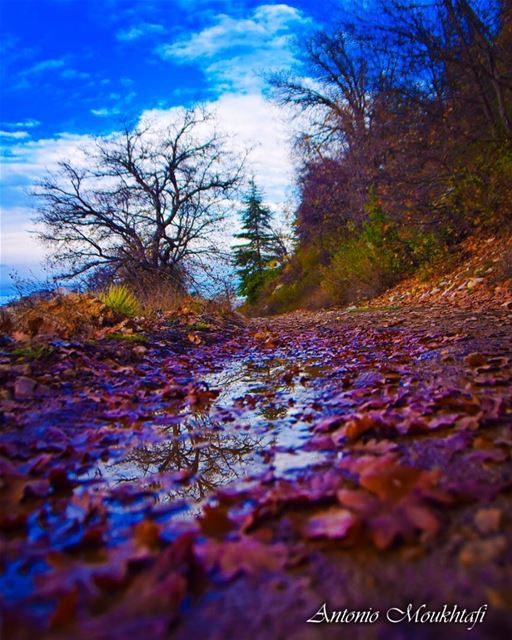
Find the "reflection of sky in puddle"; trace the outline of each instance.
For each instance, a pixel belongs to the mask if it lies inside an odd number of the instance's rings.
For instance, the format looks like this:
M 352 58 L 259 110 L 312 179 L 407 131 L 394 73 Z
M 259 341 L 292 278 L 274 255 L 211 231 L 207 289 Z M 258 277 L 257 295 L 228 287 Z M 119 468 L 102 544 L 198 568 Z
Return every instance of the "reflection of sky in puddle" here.
M 32 591 L 34 576 L 50 570 L 45 556 L 48 545 L 54 550 L 72 551 L 76 545 L 82 549 L 84 532 L 103 526 L 103 518 L 107 516 L 109 525 L 104 531 L 106 545 L 117 544 L 131 536 L 131 527 L 146 518 L 149 510 L 156 522 L 166 522 L 170 517 L 180 530 L 184 530 L 202 511 L 205 502 L 218 489 L 235 482 L 238 489 L 249 489 L 268 471 L 279 477 L 300 473 L 301 469 L 328 462 L 328 454 L 320 451 L 305 451 L 303 446 L 309 435 L 309 423 L 319 418 L 318 393 L 312 378 L 331 374 L 329 370 L 303 356 L 302 362 L 294 356 L 292 369 L 288 360 L 280 360 L 270 354 L 254 355 L 226 365 L 222 371 L 205 375 L 200 378 L 211 390 L 219 390 L 219 395 L 205 405 L 187 408 L 179 413 L 163 405 L 152 421 L 134 424 L 122 423 L 113 425 L 113 438 L 117 429 L 126 428 L 134 446 L 115 450 L 110 459 L 97 462 L 92 470 L 81 475 L 71 499 L 50 499 L 31 513 L 27 521 L 28 539 L 33 550 L 30 556 L 7 564 L 0 579 L 3 592 L 12 600 Z M 98 505 L 106 505 L 105 513 Z
M 200 379 L 211 389 L 219 390 L 219 395 L 206 407 L 185 409 L 180 415 L 182 421 L 167 427 L 154 426 L 160 441 L 141 444 L 121 454 L 122 458 L 98 463 L 90 477 L 112 486 L 128 482 L 141 481 L 146 487 L 159 491 L 161 501 L 184 499 L 198 501 L 209 495 L 215 488 L 271 470 L 277 476 L 285 476 L 299 470 L 325 461 L 325 454 L 318 451 L 303 451 L 303 446 L 309 435 L 309 425 L 303 418 L 303 412 L 311 413 L 314 391 L 307 381 L 323 373 L 323 367 L 308 359 L 294 369 L 289 369 L 287 361 L 274 358 L 266 360 L 259 355 L 257 360 L 250 357 L 227 365 L 222 371 L 206 375 Z

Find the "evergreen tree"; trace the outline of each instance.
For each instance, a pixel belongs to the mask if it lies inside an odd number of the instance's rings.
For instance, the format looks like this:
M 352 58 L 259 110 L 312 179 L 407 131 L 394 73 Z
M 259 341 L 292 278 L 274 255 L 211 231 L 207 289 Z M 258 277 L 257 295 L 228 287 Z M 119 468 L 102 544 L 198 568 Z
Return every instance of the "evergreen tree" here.
M 242 232 L 234 236 L 244 242 L 233 247 L 235 262 L 240 283 L 238 289 L 239 293 L 245 296 L 250 303 L 255 302 L 259 291 L 271 272 L 270 263 L 280 257 L 275 234 L 271 228 L 272 213 L 263 203 L 262 196 L 253 179 L 250 184 L 249 191 L 244 201 L 245 208 L 242 214 Z

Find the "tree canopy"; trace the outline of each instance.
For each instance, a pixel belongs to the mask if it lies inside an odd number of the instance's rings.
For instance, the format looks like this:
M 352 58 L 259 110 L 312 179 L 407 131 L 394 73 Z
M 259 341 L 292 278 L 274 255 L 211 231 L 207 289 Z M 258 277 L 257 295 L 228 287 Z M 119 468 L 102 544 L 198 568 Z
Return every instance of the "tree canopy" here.
M 250 302 L 254 300 L 271 270 L 271 261 L 282 259 L 283 247 L 272 228 L 272 214 L 269 208 L 264 205 L 262 194 L 252 179 L 247 195 L 244 200 L 245 207 L 242 213 L 242 231 L 234 236 L 245 242 L 234 246 L 234 257 L 238 276 L 240 280 L 239 293 L 247 298 Z
M 97 140 L 93 148 L 88 150 L 84 163 L 61 161 L 59 171 L 47 176 L 34 191 L 40 203 L 40 220 L 44 227 L 41 237 L 53 246 L 55 261 L 65 266 L 65 278 L 106 270 L 111 279 L 119 278 L 136 284 L 148 277 L 168 280 L 182 287 L 188 268 L 216 251 L 214 233 L 226 215 L 230 198 L 235 194 L 241 180 L 243 160 L 235 157 L 226 149 L 225 139 L 212 128 L 212 117 L 200 108 L 178 111 L 169 126 L 141 125 Z

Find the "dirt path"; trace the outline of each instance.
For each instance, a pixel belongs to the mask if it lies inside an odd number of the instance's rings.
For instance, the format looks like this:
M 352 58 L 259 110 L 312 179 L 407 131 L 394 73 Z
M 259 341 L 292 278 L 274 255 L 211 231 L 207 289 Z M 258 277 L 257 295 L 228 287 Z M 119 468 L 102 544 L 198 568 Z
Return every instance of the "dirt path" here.
M 59 345 L 45 364 L 33 365 L 30 375 L 40 385 L 32 395 L 4 399 L 5 420 L 0 445 L 2 484 L 2 546 L 3 625 L 6 637 L 23 638 L 33 636 L 88 638 L 146 637 L 201 638 L 457 638 L 468 633 L 467 624 L 393 624 L 385 620 L 388 608 L 437 611 L 446 604 L 470 611 L 488 604 L 483 622 L 474 623 L 473 638 L 510 638 L 512 599 L 510 535 L 512 474 L 512 329 L 508 312 L 454 312 L 435 308 L 428 310 L 301 313 L 253 322 L 227 339 L 188 352 L 168 335 L 151 336 L 144 352 L 112 345 Z M 326 602 L 326 612 L 349 610 L 380 614 L 375 623 L 306 623 Z

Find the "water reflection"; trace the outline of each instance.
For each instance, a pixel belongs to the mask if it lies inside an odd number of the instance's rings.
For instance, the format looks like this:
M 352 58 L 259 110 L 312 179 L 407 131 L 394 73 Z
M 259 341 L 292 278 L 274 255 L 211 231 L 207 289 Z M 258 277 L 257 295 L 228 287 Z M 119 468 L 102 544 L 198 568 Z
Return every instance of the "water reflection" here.
M 182 423 L 162 430 L 168 437 L 160 443 L 133 448 L 122 461 L 106 467 L 107 474 L 122 482 L 131 481 L 149 477 L 151 481 L 151 488 L 161 491 L 167 499 L 184 498 L 195 501 L 203 499 L 217 487 L 227 484 L 247 474 L 254 465 L 253 455 L 262 445 L 263 438 L 244 432 L 228 432 L 207 413 L 195 413 Z M 179 482 L 171 482 L 174 476 Z M 174 485 L 169 489 L 168 484 Z M 162 475 L 166 476 L 159 480 Z
M 308 436 L 309 425 L 300 416 L 311 405 L 314 394 L 307 383 L 307 379 L 324 372 L 319 365 L 309 360 L 290 370 L 286 361 L 275 358 L 264 360 L 247 359 L 229 364 L 220 372 L 204 376 L 201 380 L 211 389 L 219 389 L 217 398 L 198 406 L 184 410 L 177 417 L 180 421 L 167 427 L 155 427 L 159 437 L 157 442 L 143 443 L 123 454 L 121 459 L 100 463 L 94 476 L 110 484 L 147 480 L 146 486 L 159 494 L 161 500 L 185 499 L 189 501 L 200 501 L 215 489 L 264 470 L 270 466 L 278 475 L 319 462 L 321 452 L 303 452 L 301 446 Z

